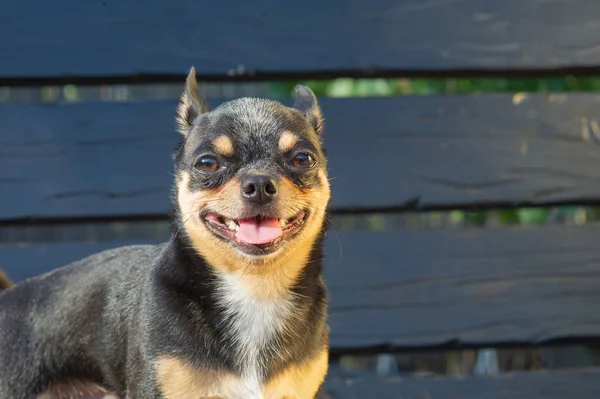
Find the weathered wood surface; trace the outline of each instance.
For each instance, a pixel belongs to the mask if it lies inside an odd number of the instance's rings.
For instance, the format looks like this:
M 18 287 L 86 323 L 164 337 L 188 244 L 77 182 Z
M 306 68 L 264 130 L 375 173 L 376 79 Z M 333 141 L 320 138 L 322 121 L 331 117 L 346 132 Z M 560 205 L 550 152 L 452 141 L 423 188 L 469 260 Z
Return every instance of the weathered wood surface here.
M 523 228 L 372 231 L 331 233 L 326 243 L 326 264 L 325 279 L 331 294 L 331 317 L 330 321 L 332 345 L 341 350 L 379 345 L 406 347 L 440 345 L 451 343 L 480 345 L 522 342 L 539 343 L 558 338 L 592 337 L 600 335 L 600 314 L 597 310 L 600 287 L 600 254 L 598 250 L 599 224 L 578 227 L 548 226 L 537 228 Z M 25 246 L 7 245 L 0 246 L 0 264 L 15 281 L 51 269 L 99 250 L 121 244 L 115 243 L 90 244 L 73 242 Z
M 319 399 L 365 399 L 369 398 L 386 399 L 565 399 L 569 398 L 586 399 L 597 399 L 600 395 L 600 371 L 596 369 L 505 374 L 496 376 L 440 377 L 420 378 L 381 378 L 367 374 L 350 377 L 345 377 L 333 371 L 329 375 Z
M 143 74 L 184 74 L 193 63 L 201 74 L 225 77 L 232 74 L 254 75 L 308 72 L 332 72 L 336 74 L 361 71 L 366 74 L 397 70 L 419 73 L 444 70 L 507 70 L 568 68 L 573 66 L 594 67 L 600 65 L 597 28 L 600 12 L 596 0 L 470 0 L 389 0 L 330 2 L 311 0 L 296 2 L 231 0 L 226 3 L 211 0 L 95 1 L 64 0 L 59 3 L 24 0 L 5 5 L 0 16 L 0 77 L 48 77 L 113 76 Z
M 514 96 L 500 95 L 332 99 L 322 99 L 326 123 L 325 142 L 330 158 L 330 173 L 333 195 L 330 208 L 347 210 L 405 206 L 450 207 L 479 204 L 546 204 L 560 202 L 584 203 L 600 199 L 600 94 Z M 54 105 L 30 105 L 16 104 L 0 106 L 0 219 L 35 217 L 79 217 L 144 214 L 165 214 L 168 210 L 168 194 L 172 179 L 171 151 L 180 137 L 173 129 L 174 102 L 152 102 L 148 103 L 89 103 Z

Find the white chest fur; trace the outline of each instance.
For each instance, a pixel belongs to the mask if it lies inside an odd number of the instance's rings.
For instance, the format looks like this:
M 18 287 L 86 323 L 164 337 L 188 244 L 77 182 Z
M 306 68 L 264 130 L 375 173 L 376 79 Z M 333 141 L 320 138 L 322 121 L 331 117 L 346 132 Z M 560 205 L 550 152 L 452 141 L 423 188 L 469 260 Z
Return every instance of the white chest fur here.
M 242 377 L 246 384 L 248 390 L 260 392 L 262 388 L 261 376 L 264 368 L 260 354 L 274 344 L 278 333 L 285 328 L 285 323 L 291 314 L 292 305 L 289 297 L 263 298 L 255 294 L 260 287 L 252 285 L 252 280 L 241 275 L 222 274 L 218 288 L 217 286 L 218 299 L 225 312 L 226 316 L 223 321 L 228 329 L 235 343 L 236 349 L 240 357 L 240 361 L 244 368 Z

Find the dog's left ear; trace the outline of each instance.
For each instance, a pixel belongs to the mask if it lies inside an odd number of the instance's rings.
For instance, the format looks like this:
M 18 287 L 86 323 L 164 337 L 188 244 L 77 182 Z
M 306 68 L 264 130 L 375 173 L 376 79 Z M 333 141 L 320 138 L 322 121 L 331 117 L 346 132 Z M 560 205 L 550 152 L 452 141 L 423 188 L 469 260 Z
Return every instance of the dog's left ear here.
M 301 85 L 297 85 L 294 90 L 295 102 L 294 107 L 302 113 L 309 121 L 317 134 L 321 134 L 323 127 L 323 117 L 316 97 L 312 90 L 305 86 Z
M 201 96 L 196 79 L 195 67 L 191 67 L 190 71 L 186 80 L 186 83 L 184 91 L 181 96 L 177 111 L 177 116 L 176 120 L 177 126 L 177 131 L 185 136 L 189 133 L 197 116 L 210 111 L 210 108 L 206 102 Z

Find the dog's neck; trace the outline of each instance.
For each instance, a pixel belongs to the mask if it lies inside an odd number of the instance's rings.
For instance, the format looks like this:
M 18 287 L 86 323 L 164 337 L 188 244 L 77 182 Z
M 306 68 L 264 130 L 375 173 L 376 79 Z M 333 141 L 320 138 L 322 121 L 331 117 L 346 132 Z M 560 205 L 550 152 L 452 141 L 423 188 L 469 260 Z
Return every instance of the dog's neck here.
M 250 274 L 243 268 L 236 272 L 226 272 L 209 264 L 196 250 L 182 228 L 173 223 L 173 229 L 169 243 L 177 257 L 176 262 L 186 266 L 178 273 L 185 273 L 187 281 L 210 281 L 214 283 L 218 281 L 226 286 L 234 281 L 244 282 L 245 286 L 244 290 L 248 295 L 256 297 L 266 297 L 270 295 L 262 295 L 258 292 L 261 288 L 269 285 L 269 278 L 277 279 L 277 276 L 259 275 Z M 282 292 L 282 297 L 298 296 L 302 297 L 314 295 L 314 287 L 322 285 L 323 242 L 325 233 L 325 227 L 316 238 L 308 257 L 301 266 L 301 271 L 292 283 L 287 285 L 287 289 Z

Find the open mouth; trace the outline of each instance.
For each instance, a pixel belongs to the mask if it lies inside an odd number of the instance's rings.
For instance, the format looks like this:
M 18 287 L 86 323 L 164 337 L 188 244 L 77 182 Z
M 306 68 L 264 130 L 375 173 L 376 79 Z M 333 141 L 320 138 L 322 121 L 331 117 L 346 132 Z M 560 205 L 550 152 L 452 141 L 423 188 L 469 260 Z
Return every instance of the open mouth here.
M 204 215 L 203 219 L 211 231 L 218 236 L 230 242 L 237 248 L 248 254 L 255 255 L 264 255 L 275 252 L 284 241 L 284 240 L 293 236 L 301 230 L 308 215 L 308 211 L 301 211 L 292 217 L 287 219 L 280 219 L 275 217 L 259 216 L 235 220 L 228 218 L 213 212 L 209 212 Z

